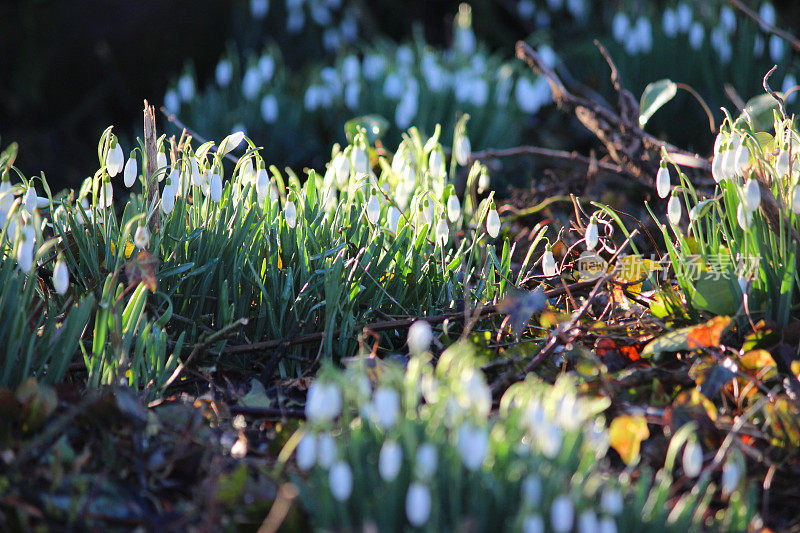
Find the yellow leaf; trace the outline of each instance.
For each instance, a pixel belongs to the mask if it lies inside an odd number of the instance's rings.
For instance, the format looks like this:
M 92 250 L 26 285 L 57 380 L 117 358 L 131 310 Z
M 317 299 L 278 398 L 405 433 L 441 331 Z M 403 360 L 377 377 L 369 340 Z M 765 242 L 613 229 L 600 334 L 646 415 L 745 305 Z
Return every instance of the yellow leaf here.
M 629 465 L 638 461 L 640 450 L 641 442 L 650 436 L 646 421 L 644 417 L 640 415 L 624 415 L 616 418 L 612 421 L 609 430 L 610 444 L 617 452 L 625 463 Z
M 663 269 L 659 264 L 651 260 L 635 255 L 622 257 L 617 265 L 619 269 L 615 277 L 616 279 L 625 283 L 632 284 L 628 286 L 628 290 L 634 293 L 641 292 L 642 283 L 651 272 Z

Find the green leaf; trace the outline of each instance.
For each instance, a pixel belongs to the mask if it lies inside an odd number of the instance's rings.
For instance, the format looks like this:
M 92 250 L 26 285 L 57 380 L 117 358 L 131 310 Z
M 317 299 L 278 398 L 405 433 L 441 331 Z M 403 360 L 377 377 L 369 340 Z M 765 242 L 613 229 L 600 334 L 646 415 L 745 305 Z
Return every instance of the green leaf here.
M 735 314 L 741 303 L 739 296 L 738 284 L 726 278 L 722 277 L 715 279 L 712 277 L 701 277 L 694 282 L 695 291 L 691 296 L 691 303 L 697 309 L 704 310 L 716 315 L 731 315 Z
M 778 103 L 770 94 L 763 94 L 749 100 L 746 104 L 744 110 L 737 120 L 745 120 L 749 122 L 753 131 L 757 132 L 770 130 L 773 126 L 773 111 L 780 109 Z
M 639 123 L 643 128 L 652 115 L 665 104 L 671 100 L 676 96 L 678 86 L 671 80 L 667 79 L 663 79 L 648 84 L 642 94 L 640 102 L 640 110 Z

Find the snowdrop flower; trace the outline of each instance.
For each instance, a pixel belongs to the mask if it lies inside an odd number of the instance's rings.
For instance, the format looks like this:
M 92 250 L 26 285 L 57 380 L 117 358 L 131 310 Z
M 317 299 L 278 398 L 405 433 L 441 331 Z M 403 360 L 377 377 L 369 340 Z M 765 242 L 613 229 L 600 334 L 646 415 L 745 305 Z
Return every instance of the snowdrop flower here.
M 242 94 L 247 100 L 251 100 L 255 98 L 260 90 L 262 81 L 260 72 L 258 70 L 256 66 L 252 66 L 247 69 L 242 81 Z
M 444 219 L 440 219 L 436 226 L 435 231 L 435 241 L 442 246 L 446 245 L 449 239 L 449 227 L 447 221 Z
M 171 213 L 173 211 L 175 204 L 175 188 L 168 184 L 164 189 L 162 194 L 161 203 L 161 208 L 164 213 L 167 214 Z
M 329 469 L 333 464 L 336 459 L 336 445 L 333 436 L 327 433 L 323 433 L 318 437 L 316 445 L 317 447 L 317 461 L 320 467 L 324 469 Z
M 727 33 L 731 33 L 735 32 L 737 26 L 736 17 L 734 12 L 731 7 L 726 5 L 722 7 L 719 14 L 721 27 L 724 28 Z
M 33 215 L 36 209 L 37 205 L 37 195 L 35 189 L 32 184 L 28 186 L 24 199 L 24 205 L 25 209 L 29 214 Z
M 462 166 L 466 166 L 469 162 L 471 155 L 471 146 L 469 138 L 465 135 L 460 135 L 456 143 L 455 150 L 456 161 Z
M 687 3 L 682 1 L 677 5 L 676 12 L 677 17 L 678 25 L 680 32 L 685 33 L 690 30 L 691 25 L 693 16 L 691 7 Z
M 785 44 L 783 40 L 776 35 L 772 35 L 769 40 L 769 51 L 771 60 L 775 63 L 780 63 L 784 56 L 785 48 Z
M 751 225 L 753 217 L 752 213 L 747 211 L 741 201 L 737 207 L 737 222 L 742 230 L 747 231 Z
M 431 442 L 426 442 L 419 446 L 416 452 L 416 472 L 418 476 L 424 479 L 431 478 L 436 472 L 438 460 L 438 455 L 436 447 Z
M 643 16 L 642 16 L 637 19 L 634 31 L 636 33 L 638 41 L 638 49 L 646 53 L 650 52 L 652 48 L 652 28 L 649 19 Z
M 305 24 L 305 15 L 301 8 L 299 9 L 290 9 L 288 13 L 286 24 L 286 28 L 289 33 L 294 34 L 298 33 L 302 29 Z
M 761 199 L 760 189 L 757 181 L 751 178 L 749 178 L 745 184 L 742 202 L 746 211 L 750 213 L 758 209 Z
M 400 211 L 393 205 L 389 207 L 387 215 L 387 221 L 389 229 L 394 235 L 395 233 L 396 235 L 401 215 Z
M 134 235 L 134 243 L 139 249 L 144 250 L 149 246 L 150 234 L 146 226 L 140 223 Z
M 119 143 L 116 139 L 112 139 L 112 145 L 109 150 L 106 161 L 106 168 L 109 176 L 114 177 L 120 172 L 122 171 L 125 160 L 123 151 Z
M 619 490 L 612 488 L 606 488 L 602 491 L 600 506 L 603 512 L 615 516 L 621 513 L 623 509 L 623 498 L 621 493 Z
M 688 215 L 690 220 L 694 221 L 698 220 L 699 214 L 697 204 L 690 209 L 690 210 Z
M 679 222 L 681 217 L 682 211 L 682 207 L 679 199 L 676 195 L 672 195 L 668 202 L 667 209 L 667 213 L 668 219 L 672 225 L 677 225 Z
M 600 521 L 599 526 L 598 533 L 616 533 L 618 532 L 616 521 L 611 517 L 603 517 Z
M 530 474 L 522 480 L 521 491 L 522 497 L 524 504 L 530 507 L 538 507 L 541 499 L 542 489 L 542 483 L 540 478 L 534 474 Z
M 371 407 L 373 413 L 379 426 L 385 430 L 394 426 L 399 416 L 400 408 L 400 398 L 399 393 L 395 390 L 385 386 L 381 386 L 375 390 Z
M 487 384 L 483 373 L 477 370 L 471 368 L 463 372 L 461 378 L 462 384 L 470 405 L 474 407 L 480 416 L 484 417 L 488 416 L 492 405 L 492 394 L 490 389 Z
M 171 113 L 177 113 L 180 109 L 180 100 L 177 94 L 174 90 L 168 90 L 164 96 L 164 105 L 167 110 Z
M 735 155 L 734 163 L 736 174 L 741 174 L 746 168 L 749 163 L 750 159 L 750 150 L 745 142 L 742 141 L 738 146 Z
M 517 80 L 514 92 L 518 107 L 524 112 L 529 113 L 535 113 L 542 107 L 535 87 L 531 81 L 528 78 L 522 77 Z
M 345 187 L 349 181 L 350 173 L 350 160 L 341 152 L 334 157 L 332 162 L 337 182 L 340 188 Z
M 217 65 L 215 69 L 215 78 L 218 85 L 223 88 L 228 86 L 232 78 L 233 72 L 233 68 L 231 62 L 226 59 L 222 59 Z
M 489 92 L 489 88 L 485 80 L 481 78 L 474 78 L 471 84 L 470 83 L 471 90 L 469 94 L 469 100 L 475 107 L 482 107 L 487 103 Z
M 211 177 L 210 188 L 210 196 L 213 201 L 218 203 L 220 201 L 222 194 L 222 183 L 220 173 L 214 172 Z
M 542 261 L 543 272 L 546 277 L 551 277 L 557 275 L 558 271 L 555 259 L 551 250 L 548 248 L 544 253 Z
M 701 472 L 703 464 L 703 454 L 702 449 L 698 443 L 694 440 L 690 440 L 685 444 L 682 460 L 684 472 L 688 477 L 693 478 L 697 477 Z
M 732 460 L 727 460 L 723 466 L 721 477 L 721 486 L 722 494 L 727 497 L 735 491 L 741 477 L 741 468 L 739 464 Z
M 132 187 L 136 179 L 138 172 L 137 161 L 135 157 L 130 157 L 126 163 L 124 168 L 123 179 L 124 185 L 128 188 Z
M 563 442 L 563 431 L 556 425 L 551 423 L 547 423 L 537 429 L 537 442 L 543 455 L 549 459 L 555 459 L 561 450 Z
M 341 69 L 343 79 L 347 82 L 355 80 L 359 77 L 361 68 L 359 60 L 357 56 L 351 54 L 351 55 L 346 56 L 342 62 Z
M 296 451 L 296 459 L 298 467 L 303 471 L 307 471 L 313 466 L 316 461 L 317 449 L 317 440 L 314 434 L 310 433 L 305 433 L 298 444 Z
M 194 81 L 190 75 L 186 73 L 179 78 L 177 85 L 178 92 L 181 99 L 185 102 L 187 102 L 193 99 L 195 92 L 195 86 Z
M 459 426 L 457 434 L 457 446 L 458 452 L 466 468 L 471 471 L 475 471 L 479 469 L 485 460 L 488 449 L 488 434 L 486 429 L 474 426 L 468 423 Z
M 599 521 L 595 512 L 591 509 L 586 509 L 579 515 L 577 527 L 578 533 L 597 533 L 599 529 Z
M 265 169 L 259 169 L 256 174 L 256 190 L 257 196 L 259 203 L 263 203 L 267 197 L 269 193 L 269 189 L 270 183 L 268 175 Z
M 545 529 L 544 522 L 541 516 L 537 514 L 529 515 L 524 518 L 522 525 L 522 533 L 544 533 Z
M 761 5 L 759 12 L 759 16 L 763 21 L 765 25 L 774 26 L 776 22 L 776 12 L 771 2 L 766 2 Z M 762 29 L 766 30 L 766 27 L 762 26 Z
M 599 240 L 599 230 L 596 222 L 593 216 L 586 228 L 584 238 L 585 244 L 588 251 L 593 251 L 598 244 Z
M 53 285 L 57 293 L 61 295 L 65 294 L 69 286 L 69 274 L 68 269 L 60 253 L 55 264 L 53 274 Z
M 406 514 L 410 524 L 414 527 L 422 527 L 427 521 L 430 515 L 432 504 L 430 490 L 426 485 L 418 482 L 414 482 L 409 487 L 405 502 Z
M 424 352 L 428 350 L 433 339 L 433 333 L 430 323 L 424 320 L 417 320 L 409 328 L 407 341 L 411 354 L 415 355 Z
M 574 507 L 569 495 L 563 495 L 556 498 L 553 502 L 551 508 L 551 527 L 555 533 L 566 533 L 572 529 L 574 518 Z
M 353 148 L 351 156 L 352 158 L 352 167 L 356 175 L 356 179 L 360 179 L 369 174 L 369 160 L 366 151 L 362 148 L 357 146 Z
M 668 7 L 664 11 L 662 19 L 662 28 L 665 35 L 670 38 L 674 38 L 678 32 L 678 22 L 677 15 L 673 9 Z
M 329 482 L 332 494 L 335 499 L 340 502 L 344 502 L 349 498 L 352 491 L 353 483 L 353 476 L 350 466 L 344 462 L 336 462 L 331 468 L 329 474 Z
M 34 256 L 36 240 L 35 230 L 31 224 L 25 224 L 20 231 L 20 240 L 17 249 L 16 257 L 19 267 L 24 273 L 28 273 L 32 269 L 34 262 Z
M 98 208 L 105 208 L 113 206 L 113 186 L 110 180 L 105 182 L 100 192 L 98 200 Z
M 295 228 L 297 223 L 297 209 L 293 201 L 290 200 L 286 202 L 284 210 L 284 216 L 286 221 L 289 228 Z
M 481 193 L 485 192 L 489 187 L 490 183 L 490 179 L 488 174 L 484 169 L 479 177 L 478 184 L 478 192 Z M 499 217 L 497 217 L 497 221 L 499 222 Z M 499 232 L 499 223 L 497 228 Z
M 782 86 L 781 91 L 785 95 L 795 87 L 798 85 L 797 79 L 791 74 L 787 74 L 784 79 Z M 796 97 L 796 92 L 791 92 L 793 93 L 786 96 L 786 101 L 790 103 L 793 102 Z
M 460 201 L 454 192 L 451 192 L 448 198 L 447 207 L 447 211 L 449 220 L 454 224 L 458 219 L 460 217 L 461 211 Z
M 163 168 L 167 166 L 167 158 L 165 152 L 160 150 L 161 151 L 158 151 L 156 160 L 157 164 L 157 168 Z M 164 175 L 162 174 L 159 180 L 159 181 L 163 180 Z
M 396 107 L 395 112 L 395 122 L 398 127 L 399 128 L 404 130 L 410 126 L 418 111 L 418 99 L 416 94 L 412 92 L 407 92 L 402 97 Z
M 250 0 L 250 8 L 251 14 L 254 18 L 259 19 L 263 19 L 267 14 L 269 10 L 269 0 Z
M 328 383 L 316 381 L 308 388 L 305 410 L 306 418 L 311 422 L 322 422 L 331 421 L 337 417 L 340 413 L 342 404 L 342 398 L 340 388 L 334 383 Z
M 699 50 L 701 48 L 705 35 L 705 30 L 702 25 L 698 22 L 693 22 L 689 30 L 689 43 L 691 47 L 695 50 Z
M 398 73 L 392 72 L 385 79 L 383 86 L 383 93 L 386 98 L 394 100 L 399 100 L 404 94 L 404 84 L 403 80 Z
M 487 231 L 491 238 L 496 238 L 499 233 L 501 225 L 500 219 L 496 209 L 493 208 L 488 211 L 486 222 L 486 227 Z
M 380 217 L 381 209 L 381 204 L 378 195 L 373 193 L 370 198 L 367 204 L 366 209 L 366 214 L 368 219 L 371 224 L 376 225 Z
M 265 54 L 258 59 L 257 65 L 259 73 L 261 78 L 261 82 L 267 83 L 272 79 L 275 69 L 275 62 L 274 58 L 270 55 Z
M 357 108 L 359 103 L 360 89 L 360 85 L 358 81 L 352 81 L 346 86 L 344 96 L 344 100 L 345 104 L 348 108 L 353 109 Z
M 616 42 L 621 43 L 625 40 L 628 34 L 630 26 L 629 20 L 626 14 L 619 10 L 614 16 L 612 22 L 612 33 Z
M 670 178 L 669 171 L 665 163 L 659 169 L 656 176 L 656 188 L 659 198 L 666 198 L 670 191 Z
M 420 207 L 420 213 L 422 220 L 421 224 L 426 224 L 429 226 L 432 224 L 434 216 L 434 207 L 432 201 L 428 196 L 423 201 Z
M 800 186 L 795 186 L 792 193 L 791 206 L 792 211 L 796 214 L 800 214 Z
M 390 482 L 396 479 L 400 471 L 402 464 L 402 447 L 394 440 L 387 440 L 381 448 L 378 461 L 379 473 L 382 479 L 386 482 Z

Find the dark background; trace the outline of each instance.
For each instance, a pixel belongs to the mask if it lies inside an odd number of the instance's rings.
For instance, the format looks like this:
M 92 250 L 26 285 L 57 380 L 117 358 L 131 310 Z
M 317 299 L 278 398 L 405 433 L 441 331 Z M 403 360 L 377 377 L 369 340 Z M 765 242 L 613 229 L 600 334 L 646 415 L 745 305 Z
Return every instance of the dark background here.
M 111 123 L 122 136 L 139 134 L 143 98 L 159 105 L 168 84 L 190 59 L 200 80 L 208 79 L 227 44 L 249 45 L 236 41 L 236 14 L 247 13 L 247 0 L 6 0 L 0 3 L 0 143 L 4 147 L 14 140 L 21 145 L 17 165 L 26 176 L 43 171 L 54 189 L 74 185 L 97 169 L 96 144 L 101 132 Z M 459 2 L 448 0 L 376 0 L 360 4 L 362 38 L 383 34 L 399 40 L 410 35 L 413 21 L 419 21 L 429 42 L 443 45 Z M 475 33 L 497 51 L 510 58 L 515 40 L 526 37 L 526 28 L 515 20 L 506 1 L 476 0 L 472 2 Z M 798 19 L 798 1 L 774 2 L 780 14 L 779 24 L 791 30 Z M 317 53 L 292 46 L 283 51 L 291 67 L 296 68 L 306 60 L 319 60 Z M 282 0 L 272 0 L 270 11 L 283 4 Z

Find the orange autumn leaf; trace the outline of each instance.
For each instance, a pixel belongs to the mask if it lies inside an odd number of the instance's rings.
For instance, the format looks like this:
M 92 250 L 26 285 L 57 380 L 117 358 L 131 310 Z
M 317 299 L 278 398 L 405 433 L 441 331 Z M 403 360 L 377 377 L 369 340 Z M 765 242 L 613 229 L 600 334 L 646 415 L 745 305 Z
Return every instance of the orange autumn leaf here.
M 717 316 L 705 323 L 693 327 L 687 333 L 687 347 L 691 349 L 711 347 L 715 347 L 719 345 L 721 336 L 724 330 L 729 326 L 731 319 L 729 316 Z
M 630 465 L 638 461 L 640 450 L 641 442 L 650 436 L 646 420 L 642 415 L 624 415 L 616 418 L 611 422 L 609 430 L 609 439 L 610 444 L 626 464 Z

